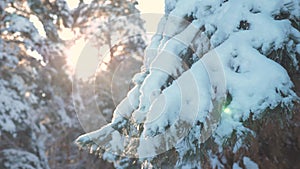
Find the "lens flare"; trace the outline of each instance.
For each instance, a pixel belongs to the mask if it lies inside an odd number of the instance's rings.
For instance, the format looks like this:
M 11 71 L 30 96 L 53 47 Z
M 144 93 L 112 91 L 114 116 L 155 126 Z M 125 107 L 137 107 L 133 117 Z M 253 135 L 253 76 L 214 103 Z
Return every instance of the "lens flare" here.
M 230 108 L 226 107 L 228 108 L 226 108 L 222 111 L 227 114 L 231 114 L 231 112 Z

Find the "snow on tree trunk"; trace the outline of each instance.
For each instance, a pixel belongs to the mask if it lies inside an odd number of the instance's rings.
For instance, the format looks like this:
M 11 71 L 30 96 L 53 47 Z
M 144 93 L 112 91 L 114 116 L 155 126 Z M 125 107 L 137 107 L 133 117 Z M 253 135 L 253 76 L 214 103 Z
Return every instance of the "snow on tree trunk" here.
M 193 0 L 189 1 L 179 0 L 166 0 L 166 14 L 158 25 L 158 30 L 145 52 L 144 65 L 143 71 L 135 76 L 133 80 L 136 85 L 128 94 L 115 110 L 112 122 L 99 130 L 81 136 L 75 141 L 79 146 L 101 155 L 106 159 L 115 162 L 115 166 L 121 168 L 132 164 L 131 157 L 137 158 L 146 166 L 153 166 L 152 160 L 155 156 L 174 148 L 178 156 L 176 167 L 199 168 L 201 162 L 190 157 L 197 155 L 196 149 L 211 136 L 215 143 L 219 144 L 219 150 L 222 151 L 222 145 L 228 137 L 234 134 L 241 136 L 245 133 L 254 133 L 242 124 L 250 117 L 259 118 L 261 113 L 267 109 L 273 109 L 278 106 L 289 107 L 299 99 L 293 90 L 293 85 L 285 68 L 281 66 L 298 71 L 299 67 L 299 27 L 297 23 L 299 19 L 299 1 L 249 0 L 242 1 L 236 0 L 223 1 L 215 0 Z M 244 161 L 245 165 L 256 166 L 254 162 L 245 157 Z M 239 149 L 241 143 L 236 142 L 236 149 Z M 218 163 L 211 163 L 213 168 Z M 285 60 L 292 61 L 286 65 Z M 214 154 L 210 156 L 213 162 Z

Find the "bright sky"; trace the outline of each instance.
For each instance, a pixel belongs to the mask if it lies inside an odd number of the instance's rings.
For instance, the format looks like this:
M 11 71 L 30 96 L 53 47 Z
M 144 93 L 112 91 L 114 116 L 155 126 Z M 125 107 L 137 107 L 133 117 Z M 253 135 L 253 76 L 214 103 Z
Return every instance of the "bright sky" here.
M 77 68 L 74 73 L 81 77 L 86 77 L 94 74 L 98 66 L 99 61 L 97 55 L 97 50 L 91 48 L 90 45 L 86 45 L 86 42 L 83 40 L 76 41 L 74 46 L 70 49 L 69 54 L 71 57 L 70 64 Z M 156 32 L 156 28 L 160 19 L 164 12 L 164 0 L 138 0 L 138 4 L 137 8 L 141 11 L 141 16 L 145 21 L 145 26 L 148 36 L 152 35 Z M 65 30 L 59 34 L 67 39 L 73 36 L 70 30 Z M 66 0 L 68 4 L 71 9 L 75 8 L 78 4 L 78 0 Z M 87 3 L 92 0 L 83 0 Z M 88 59 L 83 57 L 89 54 Z
M 137 6 L 138 8 L 141 12 L 142 13 L 156 13 L 163 14 L 164 12 L 164 0 L 138 0 L 139 5 Z
M 137 6 L 139 10 L 143 13 L 163 13 L 164 11 L 164 0 L 138 0 L 139 5 Z M 78 0 L 66 0 L 70 8 L 72 9 L 78 6 Z M 84 2 L 88 3 L 92 0 L 84 0 Z

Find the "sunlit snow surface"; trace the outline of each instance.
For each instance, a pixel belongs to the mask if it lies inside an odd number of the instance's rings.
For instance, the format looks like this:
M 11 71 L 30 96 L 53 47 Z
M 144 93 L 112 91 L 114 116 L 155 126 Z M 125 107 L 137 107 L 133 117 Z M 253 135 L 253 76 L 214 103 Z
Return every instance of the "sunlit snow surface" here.
M 150 157 L 163 152 L 156 149 L 168 150 L 169 142 L 178 148 L 179 155 L 183 155 L 194 145 L 185 145 L 184 140 L 189 142 L 198 141 L 203 133 L 194 123 L 198 120 L 206 126 L 210 127 L 206 120 L 212 111 L 212 100 L 216 97 L 214 87 L 226 86 L 226 93 L 231 95 L 232 99 L 230 103 L 223 111 L 219 111 L 221 118 L 218 126 L 213 134 L 213 140 L 221 146 L 225 139 L 235 130 L 238 135 L 251 131 L 243 126 L 243 121 L 249 118 L 251 112 L 256 119 L 265 109 L 291 105 L 298 98 L 292 89 L 293 85 L 286 70 L 279 64 L 265 56 L 273 50 L 280 49 L 288 43 L 297 43 L 289 46 L 290 50 L 299 53 L 299 43 L 289 40 L 289 36 L 300 37 L 299 32 L 293 28 L 288 20 L 273 20 L 281 9 L 289 10 L 292 16 L 299 17 L 299 6 L 297 1 L 251 0 L 244 1 L 232 0 L 226 2 L 206 0 L 166 0 L 166 14 L 158 26 L 158 31 L 145 53 L 144 64 L 145 71 L 137 75 L 134 79 L 136 86 L 116 109 L 112 123 L 97 131 L 82 136 L 77 139 L 77 144 L 86 148 L 91 148 L 94 152 L 99 146 L 106 151 L 104 158 L 113 159 L 115 155 L 132 156 L 141 158 Z M 223 84 L 216 82 L 218 78 L 209 76 L 207 69 L 207 58 L 214 56 L 220 61 L 224 79 Z M 195 53 L 199 59 L 190 68 L 186 68 L 180 56 L 190 43 L 195 46 Z M 127 123 L 126 119 L 136 125 L 143 124 L 143 130 L 140 135 L 132 134 L 137 138 L 131 139 L 130 135 L 125 137 L 114 129 L 120 129 L 125 127 Z M 199 50 L 205 47 L 194 45 L 204 36 L 210 37 L 208 50 Z M 246 168 L 258 166 L 246 156 L 243 160 Z M 188 138 L 178 137 L 178 132 L 185 129 L 189 129 Z M 171 85 L 164 86 L 170 75 L 174 80 Z M 194 20 L 190 23 L 177 18 L 186 18 L 191 16 Z M 291 58 L 294 63 L 296 70 L 298 62 L 296 58 Z M 168 132 L 163 138 L 152 139 Z M 185 128 L 185 124 L 189 124 L 191 128 Z M 241 146 L 236 144 L 235 151 Z M 235 163 L 234 168 L 240 168 Z M 177 165 L 182 167 L 183 163 Z M 200 27 L 204 32 L 199 31 Z M 291 4 L 296 4 L 291 8 Z

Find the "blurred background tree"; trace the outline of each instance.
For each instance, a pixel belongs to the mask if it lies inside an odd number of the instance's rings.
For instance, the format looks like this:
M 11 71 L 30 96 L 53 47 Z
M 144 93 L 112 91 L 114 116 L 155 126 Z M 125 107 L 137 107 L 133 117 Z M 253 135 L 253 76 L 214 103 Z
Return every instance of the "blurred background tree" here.
M 67 51 L 77 38 L 83 37 L 92 41 L 94 46 L 101 47 L 107 45 L 111 52 L 111 56 L 118 57 L 118 62 L 134 53 L 138 59 L 141 55 L 144 47 L 143 32 L 144 34 L 143 24 L 132 1 L 93 1 L 88 5 L 82 1 L 78 1 L 79 6 L 73 10 L 69 9 L 65 0 L 26 0 L 2 0 L 0 4 L 0 66 L 0 140 L 0 168 L 90 168 L 98 168 L 111 166 L 93 156 L 87 158 L 88 154 L 80 151 L 74 146 L 73 141 L 83 130 L 77 118 L 72 102 L 72 75 L 68 74 L 70 68 L 67 63 Z M 59 33 L 65 29 L 69 29 L 81 32 L 68 41 L 63 40 Z M 81 81 L 80 88 L 93 88 L 88 81 Z M 74 102 L 87 102 L 88 97 L 80 96 L 75 98 Z M 113 108 L 112 100 L 107 100 L 107 104 Z M 102 75 L 104 79 L 112 76 L 112 74 Z M 135 45 L 139 45 L 138 51 L 134 51 Z M 101 99 L 102 95 L 96 99 Z M 121 18 L 122 22 L 117 18 Z
M 89 43 L 86 45 L 91 45 L 98 49 L 98 60 L 99 64 L 92 75 L 85 79 L 78 80 L 78 90 L 83 98 L 82 101 L 85 106 L 85 110 L 80 113 L 79 118 L 84 128 L 88 131 L 94 130 L 104 125 L 99 121 L 103 120 L 103 115 L 108 123 L 111 120 L 113 111 L 118 103 L 125 97 L 130 87 L 132 76 L 139 71 L 142 64 L 142 58 L 145 47 L 145 35 L 144 22 L 141 18 L 139 12 L 135 6 L 138 2 L 130 0 L 102 0 L 100 1 L 93 1 L 89 4 L 80 3 L 78 7 L 73 12 L 74 22 L 73 26 L 74 31 L 78 28 L 77 36 L 85 38 Z M 89 51 L 84 52 L 84 49 L 78 60 L 77 67 L 86 67 L 85 59 L 91 59 L 92 55 Z

